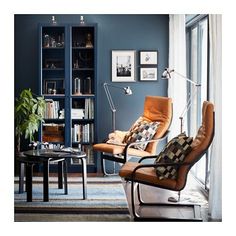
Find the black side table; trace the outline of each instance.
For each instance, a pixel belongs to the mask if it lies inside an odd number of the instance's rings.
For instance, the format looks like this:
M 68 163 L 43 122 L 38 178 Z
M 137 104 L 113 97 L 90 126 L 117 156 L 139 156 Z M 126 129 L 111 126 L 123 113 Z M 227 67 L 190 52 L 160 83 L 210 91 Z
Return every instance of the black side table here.
M 66 152 L 58 150 L 43 149 L 41 150 L 30 150 L 23 153 L 26 156 L 21 156 L 18 160 L 20 163 L 20 165 L 25 164 L 26 168 L 26 181 L 27 201 L 32 201 L 32 185 L 33 165 L 37 163 L 43 163 L 43 196 L 44 201 L 49 201 L 49 163 L 58 162 L 58 167 L 59 176 L 58 180 L 59 188 L 62 188 L 62 172 L 64 172 L 64 180 L 65 194 L 68 194 L 67 177 L 67 159 L 75 158 L 81 160 L 82 164 L 82 171 L 83 193 L 83 199 L 87 199 L 87 173 L 86 156 L 86 152 L 78 152 L 74 153 Z M 22 183 L 23 179 L 22 174 L 23 176 L 23 171 L 20 171 L 19 192 L 23 192 L 23 185 Z
M 58 188 L 61 189 L 63 188 L 63 176 L 64 178 L 64 193 L 68 195 L 67 176 L 67 166 L 66 162 L 64 158 L 49 158 L 39 157 L 25 156 L 21 156 L 16 160 L 18 161 L 20 165 L 19 182 L 19 193 L 23 193 L 24 191 L 24 169 L 26 173 L 26 184 L 27 202 L 32 202 L 32 184 L 33 170 L 33 166 L 36 164 L 43 164 L 43 201 L 49 201 L 49 164 L 52 163 L 58 163 Z

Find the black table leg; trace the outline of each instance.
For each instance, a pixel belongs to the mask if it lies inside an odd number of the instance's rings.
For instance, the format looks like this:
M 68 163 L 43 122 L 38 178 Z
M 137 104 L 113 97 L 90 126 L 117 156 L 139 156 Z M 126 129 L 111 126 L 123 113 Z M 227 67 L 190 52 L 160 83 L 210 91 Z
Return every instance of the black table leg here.
M 24 191 L 24 175 L 25 167 L 25 163 L 21 162 L 19 164 L 19 193 L 23 193 Z
M 82 174 L 83 190 L 83 199 L 86 199 L 87 197 L 87 169 L 86 162 L 86 158 L 81 158 L 82 164 Z
M 63 165 L 64 161 L 59 161 L 58 164 L 58 188 L 61 189 L 63 188 Z
M 64 179 L 64 193 L 67 194 L 68 194 L 68 189 L 67 174 L 67 161 L 65 160 L 63 161 L 63 165 Z
M 32 178 L 33 168 L 33 164 L 29 163 L 27 163 L 26 166 L 26 186 L 27 198 L 27 202 L 32 202 Z
M 47 160 L 46 159 L 43 163 L 43 201 L 45 202 L 49 201 L 49 161 Z

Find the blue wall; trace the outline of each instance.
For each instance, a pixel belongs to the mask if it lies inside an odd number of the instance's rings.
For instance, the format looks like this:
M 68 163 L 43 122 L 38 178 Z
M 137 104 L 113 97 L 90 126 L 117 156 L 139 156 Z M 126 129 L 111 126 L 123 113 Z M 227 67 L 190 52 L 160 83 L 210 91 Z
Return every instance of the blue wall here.
M 102 86 L 103 82 L 111 82 L 111 49 L 128 49 L 137 50 L 136 62 L 137 80 L 135 83 L 115 83 L 123 86 L 131 86 L 133 91 L 133 96 L 122 96 L 121 91 L 114 89 L 112 90 L 114 102 L 117 109 L 116 124 L 116 128 L 122 130 L 127 130 L 131 125 L 143 112 L 143 103 L 146 95 L 152 95 L 167 96 L 167 82 L 160 79 L 162 72 L 168 63 L 168 15 L 83 15 L 87 23 L 98 23 L 98 52 L 97 58 L 98 66 L 98 118 L 98 141 L 103 140 L 111 130 L 111 114 L 107 100 Z M 37 93 L 38 87 L 38 23 L 49 23 L 52 15 L 15 15 L 15 90 L 16 96 L 22 89 L 30 87 Z M 143 82 L 139 81 L 139 63 L 138 50 L 158 50 L 158 82 Z M 57 23 L 79 23 L 80 15 L 56 15 Z

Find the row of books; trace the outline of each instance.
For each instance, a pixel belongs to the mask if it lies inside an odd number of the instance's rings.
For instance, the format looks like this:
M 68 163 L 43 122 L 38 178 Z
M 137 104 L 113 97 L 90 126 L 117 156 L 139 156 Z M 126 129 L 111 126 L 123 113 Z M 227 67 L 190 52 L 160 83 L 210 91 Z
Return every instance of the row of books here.
M 90 98 L 86 98 L 85 101 L 85 119 L 94 119 L 94 100 Z
M 90 98 L 86 98 L 85 101 L 84 109 L 82 108 L 71 108 L 71 119 L 94 119 L 94 100 Z M 52 99 L 46 99 L 46 108 L 44 112 L 44 118 L 47 119 L 64 119 L 65 117 L 65 110 L 63 109 L 60 110 L 60 105 L 59 101 L 55 101 Z
M 87 157 L 87 164 L 94 164 L 94 155 L 92 146 L 88 145 L 82 145 L 81 148 L 81 150 L 85 152 Z M 72 159 L 71 164 L 80 164 L 80 160 L 78 159 Z
M 46 103 L 46 108 L 44 112 L 44 118 L 47 119 L 58 119 L 59 117 L 60 106 L 59 101 L 55 101 L 51 99 L 45 99 Z
M 87 142 L 89 143 L 94 141 L 94 125 L 92 124 L 74 124 L 74 125 L 72 129 L 72 142 Z

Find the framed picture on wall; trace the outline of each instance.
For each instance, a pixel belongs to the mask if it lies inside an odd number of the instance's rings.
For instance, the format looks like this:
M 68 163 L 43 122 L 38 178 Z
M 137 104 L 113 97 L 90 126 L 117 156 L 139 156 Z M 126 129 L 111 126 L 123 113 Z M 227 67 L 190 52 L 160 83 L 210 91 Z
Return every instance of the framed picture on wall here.
M 157 68 L 140 68 L 140 81 L 157 81 Z
M 158 51 L 151 50 L 149 51 L 140 51 L 140 65 L 157 65 L 158 63 Z
M 112 82 L 135 82 L 135 54 L 136 54 L 135 50 L 112 50 Z

